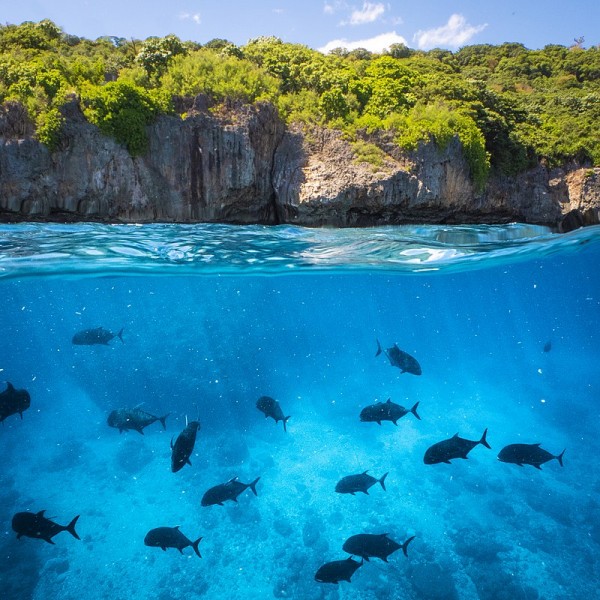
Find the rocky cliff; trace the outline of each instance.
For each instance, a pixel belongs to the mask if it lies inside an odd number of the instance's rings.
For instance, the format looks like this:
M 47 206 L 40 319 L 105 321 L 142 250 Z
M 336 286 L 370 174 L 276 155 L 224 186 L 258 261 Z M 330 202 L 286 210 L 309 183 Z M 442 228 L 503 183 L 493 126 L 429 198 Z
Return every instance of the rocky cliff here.
M 421 145 L 414 153 L 403 153 L 385 136 L 370 140 L 385 152 L 379 166 L 358 161 L 352 146 L 336 131 L 316 129 L 308 133 L 285 126 L 269 103 L 224 109 L 218 113 L 209 112 L 200 96 L 190 106 L 185 119 L 164 115 L 148 128 L 149 150 L 143 157 L 131 158 L 128 151 L 87 122 L 75 100 L 64 108 L 66 123 L 58 150 L 51 152 L 34 138 L 34 128 L 19 105 L 6 105 L 0 113 L 0 220 L 98 220 L 120 222 L 158 221 L 293 224 L 312 226 L 359 226 L 404 223 L 493 223 L 517 221 L 568 227 L 598 222 L 600 207 L 600 169 L 582 169 L 574 165 L 552 171 L 542 166 L 512 178 L 492 176 L 484 190 L 475 190 L 458 140 L 441 150 L 431 143 Z

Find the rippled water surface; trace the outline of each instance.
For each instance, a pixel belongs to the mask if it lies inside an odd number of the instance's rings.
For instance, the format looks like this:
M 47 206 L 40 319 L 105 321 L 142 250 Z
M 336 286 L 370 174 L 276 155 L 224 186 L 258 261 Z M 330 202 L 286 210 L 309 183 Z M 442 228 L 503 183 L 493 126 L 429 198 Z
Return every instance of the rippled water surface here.
M 0 392 L 11 385 L 30 394 L 30 408 L 7 417 L 8 393 L 1 394 L 0 469 L 0 597 L 17 600 L 298 598 L 312 600 L 381 599 L 552 600 L 597 598 L 600 575 L 600 472 L 595 465 L 600 449 L 600 227 L 559 235 L 538 226 L 395 227 L 353 230 L 178 225 L 134 226 L 24 224 L 0 226 L 0 324 L 4 342 L 0 346 Z M 314 581 L 321 565 L 350 558 L 342 546 L 352 535 L 385 533 L 400 545 L 414 536 L 405 553 L 397 549 L 386 562 L 373 557 L 339 585 Z M 40 512 L 65 526 L 78 514 L 77 539 L 64 530 L 46 542 L 17 534 L 11 521 L 17 512 Z M 201 537 L 199 559 L 191 548 L 162 550 L 143 543 L 150 529 L 176 526 L 192 542 Z M 186 426 L 186 420 L 199 419 L 201 426 L 190 461 L 177 473 L 171 472 L 171 444 Z M 474 443 L 466 459 L 425 465 L 426 449 L 457 434 Z M 502 448 L 515 444 L 541 444 L 550 459 L 538 469 L 497 460 Z M 166 420 L 149 423 L 142 434 L 108 426 L 111 411 L 133 407 Z M 201 506 L 207 489 L 235 478 L 257 486 L 221 506 Z M 413 411 L 392 422 L 363 422 L 359 416 L 366 406 L 389 400 Z M 366 495 L 336 493 L 337 481 L 366 471 L 377 480 Z M 276 399 L 287 418 L 286 429 L 256 408 L 261 395 Z M 417 361 L 423 374 L 416 375 L 391 364 L 395 345 Z M 106 344 L 80 345 L 82 331 L 104 328 Z

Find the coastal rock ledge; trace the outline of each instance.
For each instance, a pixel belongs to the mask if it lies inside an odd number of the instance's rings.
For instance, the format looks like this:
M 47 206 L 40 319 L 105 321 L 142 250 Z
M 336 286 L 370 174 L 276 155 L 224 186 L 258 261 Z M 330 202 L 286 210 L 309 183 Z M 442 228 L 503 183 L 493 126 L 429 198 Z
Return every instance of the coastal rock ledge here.
M 0 221 L 202 222 L 276 224 L 343 227 L 412 223 L 502 223 L 515 221 L 548 225 L 564 231 L 600 221 L 600 169 L 570 165 L 551 170 L 542 165 L 513 177 L 491 175 L 483 191 L 474 188 L 459 140 L 455 139 L 443 150 L 432 143 L 422 144 L 415 152 L 403 153 L 385 136 L 363 140 L 377 145 L 383 152 L 377 166 L 358 160 L 352 145 L 337 131 L 316 128 L 308 132 L 292 127 L 287 129 L 270 103 L 226 108 L 212 113 L 200 96 L 190 103 L 185 119 L 164 115 L 148 128 L 149 150 L 141 157 L 132 158 L 127 150 L 86 120 L 75 99 L 63 108 L 65 124 L 58 148 L 53 153 L 35 139 L 33 126 L 16 103 L 0 109 Z

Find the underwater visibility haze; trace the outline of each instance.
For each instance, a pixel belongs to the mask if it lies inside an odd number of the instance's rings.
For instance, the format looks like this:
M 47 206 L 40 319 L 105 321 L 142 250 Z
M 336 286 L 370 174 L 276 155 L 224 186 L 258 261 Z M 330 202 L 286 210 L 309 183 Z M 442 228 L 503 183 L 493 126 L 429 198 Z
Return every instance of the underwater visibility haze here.
M 0 226 L 0 331 L 0 457 L 0 597 L 4 600 L 170 600 L 262 598 L 400 600 L 550 600 L 599 598 L 600 564 L 600 281 L 600 227 L 560 235 L 535 226 L 396 227 L 350 230 L 184 225 L 21 225 Z

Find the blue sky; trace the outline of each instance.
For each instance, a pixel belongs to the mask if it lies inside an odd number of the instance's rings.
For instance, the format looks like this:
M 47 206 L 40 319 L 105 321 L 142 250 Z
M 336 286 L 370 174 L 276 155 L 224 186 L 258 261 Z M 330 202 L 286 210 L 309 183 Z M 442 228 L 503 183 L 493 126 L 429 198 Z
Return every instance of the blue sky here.
M 454 50 L 468 44 L 518 42 L 533 50 L 548 44 L 572 45 L 574 38 L 584 37 L 584 47 L 600 44 L 600 0 L 579 0 L 572 2 L 553 0 L 466 0 L 455 2 L 448 0 L 421 0 L 386 2 L 356 0 L 153 0 L 3 0 L 0 15 L 3 23 L 18 24 L 26 20 L 37 21 L 49 17 L 66 32 L 92 39 L 106 35 L 140 39 L 172 33 L 183 39 L 204 43 L 214 38 L 225 38 L 241 46 L 250 39 L 263 35 L 274 35 L 287 42 L 300 43 L 324 51 L 337 46 L 349 48 L 362 47 L 377 52 L 393 43 L 401 42 L 412 48 L 428 49 L 438 47 Z

